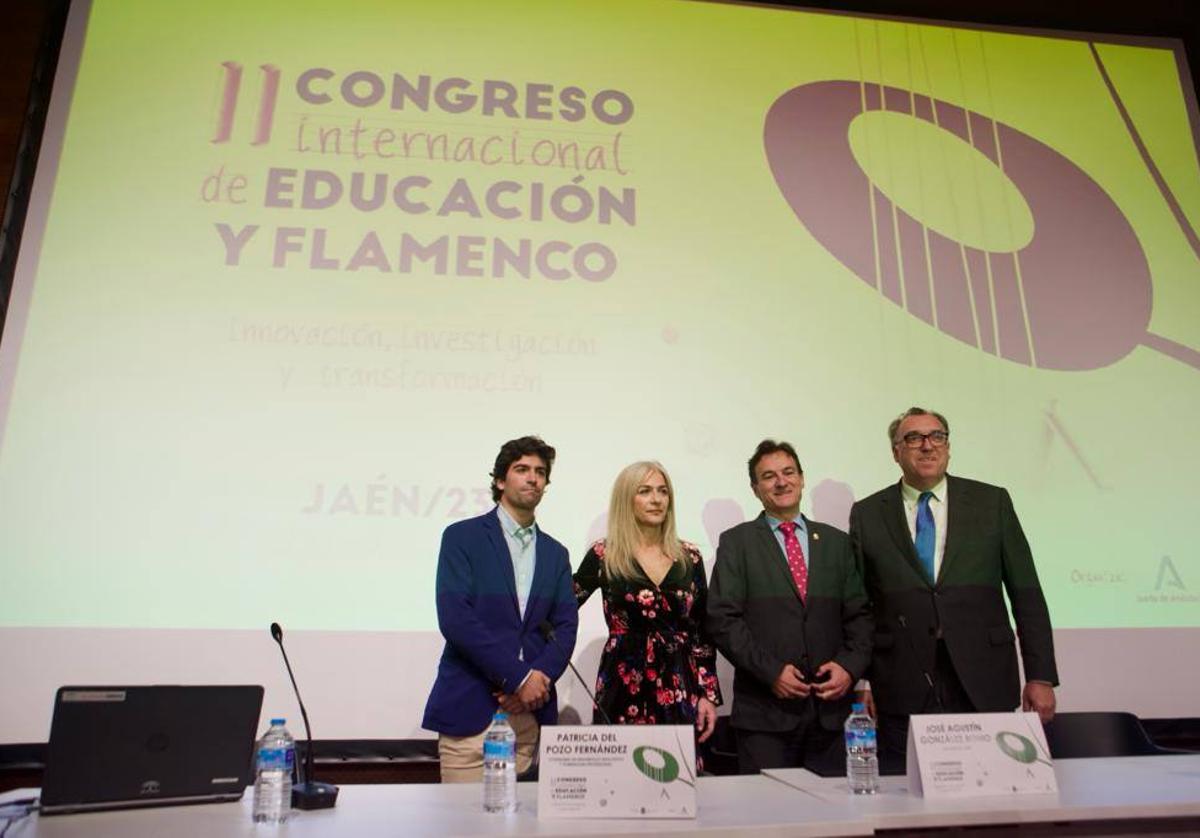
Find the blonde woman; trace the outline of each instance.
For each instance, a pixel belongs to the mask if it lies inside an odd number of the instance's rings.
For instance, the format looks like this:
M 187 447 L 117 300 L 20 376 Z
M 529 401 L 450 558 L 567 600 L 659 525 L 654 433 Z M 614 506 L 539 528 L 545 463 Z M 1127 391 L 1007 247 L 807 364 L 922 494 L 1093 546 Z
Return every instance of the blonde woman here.
M 695 546 L 679 540 L 675 530 L 674 493 L 667 471 L 658 462 L 637 462 L 623 469 L 613 485 L 606 538 L 591 546 L 574 577 L 576 599 L 581 606 L 598 587 L 602 589 L 603 608 L 609 632 L 597 675 L 596 699 L 612 722 L 618 724 L 695 724 L 699 743 L 712 735 L 721 698 L 716 673 L 715 649 L 704 629 L 707 587 L 701 554 Z M 603 717 L 596 712 L 592 721 L 602 723 Z

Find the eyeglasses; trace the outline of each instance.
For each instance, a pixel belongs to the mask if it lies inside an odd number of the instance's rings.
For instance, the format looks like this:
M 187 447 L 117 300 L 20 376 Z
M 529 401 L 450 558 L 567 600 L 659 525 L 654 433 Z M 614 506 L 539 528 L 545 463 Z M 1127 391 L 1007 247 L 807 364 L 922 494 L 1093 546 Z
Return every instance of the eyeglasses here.
M 946 446 L 948 443 L 949 436 L 948 432 L 937 430 L 927 433 L 922 433 L 914 431 L 905 434 L 896 444 L 903 444 L 906 448 L 913 449 L 917 449 L 922 447 L 924 442 L 928 441 L 929 445 L 934 448 L 940 448 Z

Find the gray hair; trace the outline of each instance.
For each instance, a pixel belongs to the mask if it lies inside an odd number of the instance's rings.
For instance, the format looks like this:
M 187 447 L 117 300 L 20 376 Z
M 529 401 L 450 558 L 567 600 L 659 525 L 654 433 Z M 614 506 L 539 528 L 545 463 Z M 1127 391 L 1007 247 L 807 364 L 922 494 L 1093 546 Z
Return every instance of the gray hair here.
M 887 432 L 888 434 L 889 444 L 894 446 L 898 441 L 895 436 L 901 423 L 907 418 L 914 416 L 930 415 L 936 418 L 941 424 L 944 431 L 948 434 L 950 430 L 947 419 L 940 413 L 916 406 L 913 406 L 897 417 L 889 424 Z

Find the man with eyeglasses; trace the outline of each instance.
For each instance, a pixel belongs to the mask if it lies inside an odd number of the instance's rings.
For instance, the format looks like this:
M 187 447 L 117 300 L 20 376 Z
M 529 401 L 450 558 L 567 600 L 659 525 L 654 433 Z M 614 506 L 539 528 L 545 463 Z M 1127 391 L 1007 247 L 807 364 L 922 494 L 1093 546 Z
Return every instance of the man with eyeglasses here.
M 902 473 L 901 481 L 853 504 L 848 533 L 861 566 L 877 628 L 869 677 L 878 718 L 882 756 L 894 758 L 905 755 L 909 715 L 927 713 L 1002 712 L 1017 708 L 1036 711 L 1044 722 L 1054 717 L 1057 678 L 1050 618 L 1029 547 L 1006 489 L 946 474 L 950 453 L 948 421 L 941 414 L 914 406 L 893 421 L 887 430 L 893 456 Z M 1020 687 L 1016 651 L 1017 635 L 1026 679 L 1024 690 Z M 1005 603 L 1006 593 L 1018 629 L 1015 636 Z

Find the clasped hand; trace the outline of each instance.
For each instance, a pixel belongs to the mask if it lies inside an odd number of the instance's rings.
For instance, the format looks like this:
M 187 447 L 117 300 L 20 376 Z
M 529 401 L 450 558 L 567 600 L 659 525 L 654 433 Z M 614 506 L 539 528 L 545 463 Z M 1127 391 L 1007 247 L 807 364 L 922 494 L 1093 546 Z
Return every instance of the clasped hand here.
M 805 680 L 800 670 L 790 663 L 785 664 L 772 686 L 772 693 L 779 698 L 804 698 L 813 693 L 822 700 L 831 701 L 837 700 L 844 696 L 851 685 L 851 678 L 848 672 L 839 664 L 833 661 L 828 661 L 820 666 L 814 674 L 814 683 Z
M 547 675 L 538 670 L 534 669 L 515 693 L 505 693 L 498 691 L 494 693 L 501 709 L 511 715 L 535 711 L 544 706 L 549 699 L 551 681 Z

